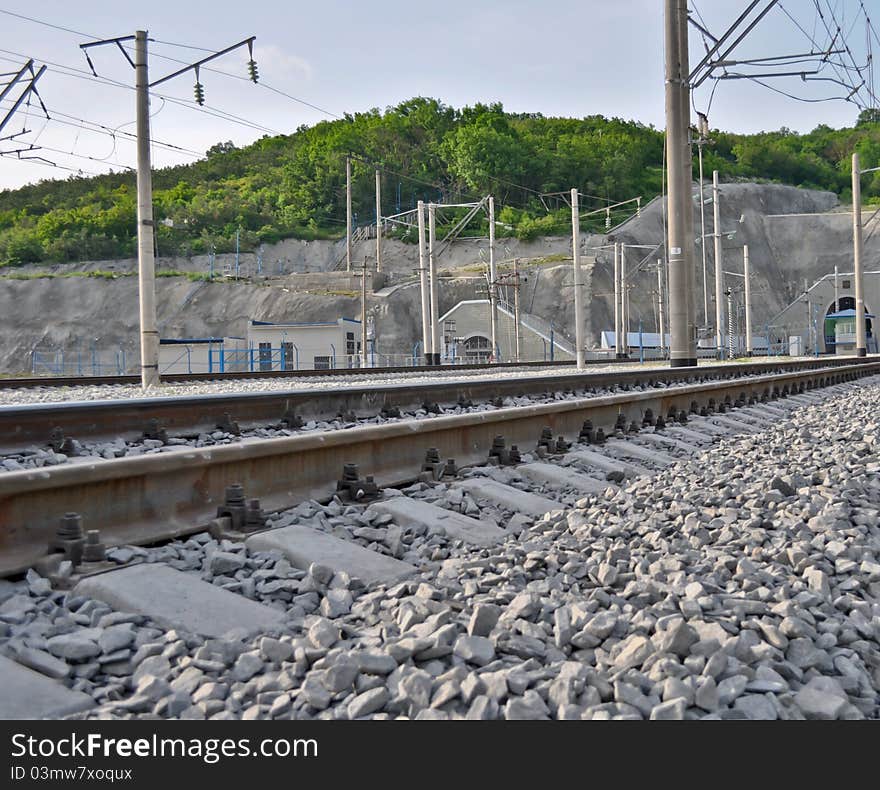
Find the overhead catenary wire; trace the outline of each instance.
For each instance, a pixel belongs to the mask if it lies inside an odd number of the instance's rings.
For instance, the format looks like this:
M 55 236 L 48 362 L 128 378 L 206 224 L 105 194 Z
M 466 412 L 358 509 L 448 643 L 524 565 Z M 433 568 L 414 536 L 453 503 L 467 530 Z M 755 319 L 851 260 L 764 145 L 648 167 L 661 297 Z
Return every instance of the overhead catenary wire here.
M 0 9 L 1 13 L 33 23 L 94 40 L 100 40 L 97 36 L 43 20 L 6 10 Z M 328 110 L 306 100 L 295 96 L 271 85 L 262 80 L 256 85 L 329 116 L 340 120 L 343 116 Z M 251 82 L 249 77 L 237 74 L 213 67 L 204 67 L 202 71 L 213 73 L 242 81 Z M 213 52 L 214 50 L 203 47 L 160 40 L 161 39 L 149 39 L 159 44 L 205 52 Z M 187 62 L 160 52 L 153 51 L 151 56 L 186 65 Z M 126 50 L 133 51 L 131 46 L 122 46 Z
M 873 57 L 870 43 L 872 35 L 880 41 L 862 0 L 858 1 L 858 9 L 847 28 L 845 9 L 839 1 L 833 6 L 829 1 L 813 0 L 811 7 L 813 14 L 812 34 L 802 21 L 778 0 L 773 4 L 800 32 L 810 44 L 812 51 L 794 54 L 729 60 L 726 55 L 713 60 L 711 56 L 720 49 L 717 39 L 709 33 L 707 24 L 694 3 L 694 12 L 700 22 L 691 21 L 702 33 L 708 56 L 704 60 L 706 73 L 702 79 L 710 78 L 714 83 L 705 112 L 707 116 L 720 80 L 738 79 L 748 80 L 779 94 L 803 103 L 820 103 L 830 101 L 847 101 L 862 109 L 878 106 L 877 96 L 874 90 Z M 843 87 L 846 93 L 823 96 L 803 95 L 784 86 L 770 85 L 768 80 L 775 77 L 790 78 L 799 77 L 803 83 L 820 82 L 832 82 Z M 852 35 L 860 20 L 864 16 L 867 40 L 865 64 L 860 64 L 851 44 Z M 812 64 L 814 68 L 780 73 L 756 73 L 742 70 L 730 71 L 729 66 L 792 66 Z M 725 36 L 737 27 L 758 4 L 753 2 Z M 714 43 L 710 49 L 706 38 L 708 32 Z M 834 76 L 822 76 L 827 68 Z M 692 95 L 692 101 L 696 110 L 696 97 Z M 819 35 L 824 35 L 825 41 L 819 42 Z M 770 10 L 770 3 L 761 14 Z
M 173 104 L 182 106 L 194 111 L 213 116 L 268 134 L 279 136 L 284 135 L 280 131 L 256 123 L 216 107 L 201 107 L 193 101 L 179 98 L 151 91 L 151 95 L 161 98 Z M 39 57 L 40 62 L 53 67 L 53 74 L 94 82 L 113 87 L 134 91 L 134 86 L 123 82 L 100 76 L 94 77 L 90 72 L 65 64 L 54 62 L 45 58 Z M 28 56 L 10 50 L 0 49 L 2 53 L 20 58 Z M 0 58 L 4 60 L 10 60 L 10 58 Z
M 76 128 L 80 128 L 84 131 L 102 134 L 113 137 L 120 136 L 133 142 L 137 138 L 134 133 L 123 131 L 119 128 L 112 128 L 105 125 L 63 112 L 53 108 L 49 108 L 50 117 L 47 121 Z M 202 158 L 203 153 L 164 141 L 157 140 L 153 143 L 157 147 Z

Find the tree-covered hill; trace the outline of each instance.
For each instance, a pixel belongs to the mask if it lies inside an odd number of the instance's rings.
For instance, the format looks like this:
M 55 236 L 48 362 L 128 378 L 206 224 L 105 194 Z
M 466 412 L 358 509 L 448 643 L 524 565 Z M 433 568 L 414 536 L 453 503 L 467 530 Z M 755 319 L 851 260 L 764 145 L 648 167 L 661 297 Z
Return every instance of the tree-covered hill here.
M 418 199 L 460 202 L 492 192 L 501 208 L 499 218 L 513 234 L 524 237 L 565 231 L 568 216 L 560 199 L 551 195 L 575 187 L 596 198 L 590 209 L 641 195 L 647 201 L 662 189 L 663 132 L 643 124 L 598 116 L 576 119 L 505 113 L 500 105 L 481 105 L 457 110 L 432 99 L 416 98 L 384 111 L 374 110 L 299 129 L 289 136 L 265 137 L 244 149 L 219 143 L 196 163 L 157 170 L 153 178 L 158 251 L 164 255 L 232 251 L 239 228 L 242 250 L 286 237 L 335 238 L 343 232 L 345 212 L 345 155 L 353 154 L 354 208 L 358 225 L 374 221 L 374 168 L 383 168 L 383 215 L 409 210 Z M 0 266 L 42 261 L 72 261 L 134 255 L 136 246 L 136 192 L 133 172 L 86 178 L 73 177 L 0 192 Z M 856 127 L 836 130 L 822 125 L 804 136 L 785 130 L 746 136 L 715 132 L 713 145 L 706 149 L 706 172 L 718 169 L 723 178 L 762 179 L 834 191 L 846 202 L 850 197 L 850 156 L 859 149 L 865 168 L 880 165 L 880 115 L 863 112 Z M 880 174 L 874 174 L 863 183 L 865 200 L 880 199 Z M 598 214 L 595 227 L 601 228 L 605 216 Z

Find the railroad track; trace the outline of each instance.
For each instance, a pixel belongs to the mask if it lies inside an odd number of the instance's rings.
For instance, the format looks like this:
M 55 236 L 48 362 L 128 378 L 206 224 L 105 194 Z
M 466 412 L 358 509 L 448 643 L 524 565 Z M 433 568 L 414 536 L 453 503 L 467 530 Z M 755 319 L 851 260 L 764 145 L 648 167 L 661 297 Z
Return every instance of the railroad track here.
M 620 424 L 642 426 L 659 417 L 671 421 L 734 404 L 743 405 L 862 378 L 880 372 L 880 360 L 839 362 L 835 365 L 789 364 L 768 374 L 750 367 L 748 377 L 739 377 L 729 368 L 694 371 L 628 372 L 617 382 L 629 388 L 601 396 L 571 396 L 546 403 L 410 420 L 202 448 L 185 447 L 160 454 L 135 456 L 103 462 L 64 465 L 0 474 L 0 574 L 21 572 L 43 557 L 64 513 L 80 513 L 86 530 L 99 530 L 104 544 L 146 544 L 200 531 L 216 517 L 228 487 L 240 484 L 247 498 L 258 499 L 264 512 L 276 511 L 301 501 L 332 498 L 345 466 L 353 464 L 381 487 L 398 485 L 419 477 L 429 448 L 436 449 L 442 462 L 453 458 L 459 467 L 485 463 L 498 437 L 528 453 L 546 430 L 575 442 L 587 420 L 610 435 Z M 678 386 L 632 389 L 635 383 L 657 382 L 661 378 Z M 581 377 L 595 386 L 609 377 Z M 521 389 L 523 381 L 505 385 Z
M 340 376 L 363 376 L 421 372 L 428 373 L 439 370 L 488 371 L 515 369 L 525 370 L 575 365 L 574 361 L 563 360 L 494 364 L 465 364 L 435 368 L 415 366 L 301 370 L 281 370 L 171 374 L 164 374 L 160 377 L 164 383 L 175 383 L 270 379 L 332 378 Z M 38 388 L 52 388 L 111 385 L 139 385 L 141 380 L 138 375 L 117 375 L 113 376 L 45 376 L 0 378 L 0 390 Z M 586 360 L 588 366 L 608 364 L 608 359 Z M 614 360 L 615 364 L 638 362 L 634 359 Z
M 414 381 L 376 386 L 337 386 L 331 388 L 232 393 L 0 406 L 0 455 L 31 445 L 46 446 L 54 431 L 56 448 L 61 448 L 64 438 L 100 442 L 121 438 L 127 441 L 143 439 L 145 428 L 150 436 L 163 429 L 169 436 L 191 436 L 223 430 L 235 432 L 297 420 L 327 420 L 342 415 L 349 421 L 421 409 L 451 408 L 466 402 L 487 403 L 508 397 L 529 396 L 550 396 L 554 393 L 589 393 L 612 388 L 654 387 L 709 382 L 713 380 L 870 364 L 871 359 L 835 358 L 705 366 L 698 369 L 656 368 L 501 378 L 491 376 L 424 382 Z
M 35 573 L 3 595 L 0 669 L 7 681 L 0 717 L 62 716 L 218 718 L 751 718 L 873 718 L 879 707 L 870 673 L 880 654 L 854 633 L 846 640 L 793 638 L 810 632 L 801 605 L 836 617 L 834 634 L 870 632 L 870 604 L 848 594 L 880 576 L 880 564 L 862 562 L 863 583 L 843 574 L 828 587 L 828 560 L 807 559 L 799 547 L 819 546 L 813 518 L 807 535 L 795 500 L 791 542 L 778 547 L 786 514 L 773 510 L 772 540 L 755 536 L 772 522 L 754 516 L 754 482 L 736 501 L 719 470 L 730 469 L 729 451 L 704 453 L 721 438 L 746 437 L 733 450 L 758 453 L 763 433 L 782 426 L 801 409 L 867 391 L 856 381 L 880 373 L 879 362 L 692 384 L 665 392 L 642 391 L 263 442 L 259 448 L 188 452 L 0 477 L 0 524 L 7 574 L 10 557 L 38 539 L 43 510 L 77 495 L 86 530 L 106 518 L 105 543 L 151 543 L 201 530 L 211 520 L 217 542 L 203 534 L 142 550 L 131 546 L 109 552 L 112 563 L 83 564 L 80 579 L 59 574 L 54 582 L 73 591 L 59 596 Z M 232 472 L 271 511 L 261 529 L 242 532 L 232 513 L 216 520 L 217 495 L 196 503 Z M 690 492 L 675 481 L 692 457 L 717 468 L 707 476 L 718 489 Z M 857 567 L 851 530 L 825 537 L 839 575 Z M 349 465 L 342 489 L 331 481 L 342 457 L 376 473 L 376 492 Z M 870 456 L 857 444 L 846 493 L 857 492 Z M 761 481 L 779 508 L 802 482 Z M 758 568 L 761 540 L 791 562 Z M 660 511 L 673 502 L 679 526 L 660 528 L 649 502 Z M 826 657 L 818 677 L 797 669 L 818 662 L 799 641 Z M 822 492 L 822 462 L 811 475 Z M 119 521 L 139 516 L 141 532 Z M 430 442 L 439 450 L 426 460 L 422 448 Z M 794 436 L 809 437 L 809 427 L 795 427 Z

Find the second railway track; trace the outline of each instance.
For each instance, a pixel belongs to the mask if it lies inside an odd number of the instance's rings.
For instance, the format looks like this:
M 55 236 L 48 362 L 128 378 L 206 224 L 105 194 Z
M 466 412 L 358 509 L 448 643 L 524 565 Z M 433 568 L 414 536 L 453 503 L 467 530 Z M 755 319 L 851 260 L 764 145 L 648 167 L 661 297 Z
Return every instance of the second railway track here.
M 557 392 L 587 394 L 612 388 L 650 387 L 705 382 L 720 379 L 871 364 L 871 360 L 852 358 L 824 358 L 811 360 L 781 361 L 703 366 L 697 369 L 679 368 L 656 368 L 579 372 L 573 369 L 565 374 L 505 378 L 489 375 L 458 380 L 453 378 L 429 382 L 415 381 L 369 386 L 340 384 L 319 389 L 296 389 L 238 393 L 220 393 L 167 397 L 149 397 L 0 406 L 0 454 L 32 445 L 46 446 L 52 433 L 77 440 L 99 441 L 141 438 L 148 426 L 166 431 L 169 436 L 184 436 L 215 431 L 221 425 L 232 423 L 243 428 L 276 425 L 294 416 L 304 419 L 327 420 L 343 414 L 362 418 L 376 416 L 384 410 L 412 411 L 434 404 L 447 408 L 469 401 L 488 403 L 501 397 L 536 396 Z

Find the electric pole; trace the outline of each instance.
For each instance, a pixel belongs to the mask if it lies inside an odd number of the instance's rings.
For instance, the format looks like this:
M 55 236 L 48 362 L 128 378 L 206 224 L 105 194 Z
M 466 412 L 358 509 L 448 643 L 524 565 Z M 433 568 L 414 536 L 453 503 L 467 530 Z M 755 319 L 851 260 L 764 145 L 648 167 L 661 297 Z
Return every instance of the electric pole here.
M 700 242 L 702 263 L 703 307 L 703 319 L 704 325 L 708 326 L 709 320 L 707 266 L 707 258 L 705 224 L 704 172 L 703 163 L 703 149 L 707 142 L 708 128 L 708 120 L 704 114 L 698 112 L 699 122 L 699 138 L 697 142 L 699 163 L 699 189 L 701 232 Z
M 663 294 L 664 282 L 662 261 L 658 260 L 657 264 L 658 286 L 658 304 L 659 322 L 660 346 L 661 356 L 665 356 L 665 342 L 664 301 Z
M 728 314 L 727 319 L 728 317 L 728 345 L 729 359 L 735 359 L 734 331 L 733 296 L 731 288 L 727 288 L 725 294 L 727 298 Z
M 488 200 L 489 232 L 489 292 L 490 314 L 490 330 L 492 349 L 492 358 L 494 362 L 499 362 L 498 331 L 497 283 L 497 275 L 495 259 L 495 248 L 496 244 L 495 233 L 495 210 L 494 197 L 489 195 Z
M 514 312 L 515 334 L 515 362 L 521 362 L 521 325 L 520 302 L 520 279 L 518 265 L 518 258 L 514 258 L 513 265 L 514 289 Z
M 750 268 L 749 249 L 748 245 L 744 245 L 744 290 L 745 312 L 745 330 L 746 356 L 750 357 L 754 354 L 751 317 L 751 297 Z
M 148 389 L 158 385 L 160 381 L 158 366 L 159 339 L 156 316 L 155 281 L 155 242 L 153 212 L 150 146 L 149 90 L 187 72 L 193 71 L 195 76 L 195 100 L 200 105 L 204 104 L 204 87 L 199 80 L 199 70 L 202 65 L 246 45 L 250 55 L 248 64 L 249 78 L 256 84 L 258 80 L 257 66 L 253 58 L 253 36 L 209 55 L 154 81 L 149 82 L 148 55 L 148 35 L 146 31 L 137 31 L 131 35 L 89 42 L 80 45 L 94 76 L 99 77 L 87 52 L 94 47 L 112 45 L 118 47 L 135 71 L 137 148 L 138 242 L 139 298 L 141 363 L 141 380 L 143 388 Z M 135 60 L 131 58 L 122 43 L 134 40 L 135 46 Z
M 363 260 L 362 273 L 361 298 L 361 367 L 369 367 L 367 345 L 367 274 L 368 270 L 366 254 Z
M 627 271 L 626 262 L 626 244 L 620 243 L 620 289 L 621 309 L 620 308 L 621 324 L 622 354 L 624 358 L 629 358 L 629 340 L 628 336 L 629 322 L 628 299 Z
M 852 157 L 853 226 L 855 295 L 856 355 L 862 357 L 867 355 L 865 310 L 863 288 L 863 247 L 861 211 L 861 180 L 860 157 L 857 151 Z
M 376 272 L 379 273 L 382 269 L 381 259 L 382 245 L 382 231 L 381 188 L 381 173 L 379 168 L 376 168 L 375 173 L 376 216 Z
M 430 287 L 430 328 L 431 334 L 432 356 L 430 364 L 435 366 L 440 365 L 441 350 L 439 319 L 439 285 L 435 254 L 436 238 L 436 205 L 432 203 L 428 205 L 429 221 L 428 253 L 429 265 Z
M 614 242 L 614 316 L 615 338 L 615 354 L 617 359 L 623 358 L 622 325 L 621 300 L 620 243 Z
M 578 190 L 574 187 L 571 191 L 572 219 L 572 238 L 574 293 L 575 327 L 576 349 L 576 363 L 579 370 L 585 368 L 584 345 L 584 323 L 580 260 L 579 256 L 580 248 L 580 223 Z M 519 293 L 519 279 L 517 273 L 517 302 Z M 519 337 L 519 321 L 517 317 L 517 337 Z M 517 349 L 517 357 L 519 362 L 519 348 Z
M 238 280 L 240 275 L 240 231 L 241 229 L 239 225 L 236 230 L 236 240 L 235 263 L 235 279 Z
M 691 168 L 692 154 L 688 137 L 690 100 L 687 17 L 686 0 L 665 0 L 665 40 L 666 62 L 665 75 L 668 181 L 668 239 L 667 246 L 669 259 L 670 363 L 672 367 L 697 366 L 696 335 L 693 317 L 693 296 L 691 286 L 693 278 L 693 248 L 691 192 Z
M 351 272 L 352 242 L 352 195 L 351 172 L 351 156 L 346 156 L 345 165 L 346 163 L 346 271 Z
M 138 242 L 141 354 L 141 381 L 143 389 L 149 389 L 159 385 L 159 346 L 155 294 L 154 224 L 153 217 L 150 142 L 148 47 L 146 31 L 137 31 L 135 35 L 135 71 L 137 115 L 137 198 Z
M 834 303 L 833 312 L 838 312 L 840 308 L 839 305 L 839 269 L 838 265 L 835 265 L 834 270 Z
M 722 255 L 720 219 L 720 200 L 719 177 L 717 169 L 713 174 L 714 247 L 715 267 L 716 328 L 716 346 L 719 358 L 724 360 L 723 337 L 724 315 L 722 297 L 724 290 L 724 277 Z
M 420 200 L 417 205 L 417 211 L 419 250 L 419 272 L 422 321 L 423 353 L 427 365 L 431 364 L 432 360 L 431 335 L 431 329 L 429 321 L 429 298 L 428 275 L 426 263 L 426 237 L 424 203 Z

